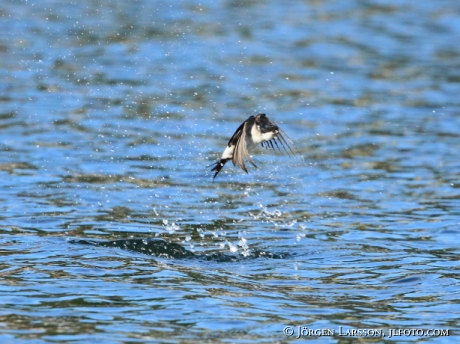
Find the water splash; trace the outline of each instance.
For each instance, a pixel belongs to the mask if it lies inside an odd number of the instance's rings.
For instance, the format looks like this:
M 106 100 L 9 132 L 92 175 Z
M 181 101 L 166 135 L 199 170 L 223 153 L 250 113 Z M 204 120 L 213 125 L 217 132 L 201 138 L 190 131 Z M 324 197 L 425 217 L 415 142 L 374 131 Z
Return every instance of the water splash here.
M 175 234 L 176 232 L 176 231 L 180 230 L 180 226 L 174 222 L 173 222 L 170 224 L 169 225 L 169 221 L 165 219 L 162 220 L 162 221 L 164 225 L 166 230 L 167 230 L 169 234 Z

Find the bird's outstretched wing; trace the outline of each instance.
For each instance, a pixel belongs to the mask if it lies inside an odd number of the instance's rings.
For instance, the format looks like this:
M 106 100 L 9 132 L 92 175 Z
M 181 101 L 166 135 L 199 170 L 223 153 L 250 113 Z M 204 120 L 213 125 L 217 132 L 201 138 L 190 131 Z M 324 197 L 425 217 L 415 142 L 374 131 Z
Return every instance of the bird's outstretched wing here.
M 289 156 L 298 154 L 300 155 L 298 149 L 292 140 L 282 129 L 278 127 L 278 132 L 274 138 L 268 141 L 265 141 L 261 143 L 262 147 L 269 148 L 269 147 L 276 151 L 275 146 L 280 151 L 278 152 L 282 153 L 280 146 L 281 145 L 287 154 Z M 294 151 L 291 147 L 291 144 L 294 148 Z M 280 145 L 278 143 L 279 141 Z
M 248 160 L 253 166 L 257 167 L 251 159 L 249 153 L 247 145 L 246 136 L 246 132 L 250 127 L 249 118 L 240 126 L 241 130 L 238 133 L 238 139 L 236 140 L 235 147 L 233 154 L 232 161 L 234 165 L 238 164 L 247 174 L 248 172 L 245 164 L 245 160 Z M 234 136 L 237 134 L 236 132 Z
M 241 124 L 236 130 L 228 142 L 228 147 L 235 146 L 239 140 L 241 136 L 244 131 L 245 125 L 247 121 L 247 120 Z

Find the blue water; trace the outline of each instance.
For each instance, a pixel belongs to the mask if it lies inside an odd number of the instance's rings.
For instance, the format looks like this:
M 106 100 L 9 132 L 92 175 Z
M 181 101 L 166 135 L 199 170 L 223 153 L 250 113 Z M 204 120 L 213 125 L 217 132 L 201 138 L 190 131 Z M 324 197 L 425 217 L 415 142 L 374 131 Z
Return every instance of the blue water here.
M 376 342 L 421 342 L 454 343 L 460 341 L 460 160 L 460 4 L 456 1 L 253 1 L 83 1 L 73 2 L 0 0 L 0 307 L 0 342 L 5 343 L 132 343 L 139 342 L 280 343 L 313 340 L 321 343 Z M 294 140 L 300 154 L 292 157 L 261 148 L 251 157 L 259 168 L 249 167 L 249 175 L 228 163 L 213 183 L 209 165 L 216 162 L 236 128 L 249 116 L 264 112 Z M 298 329 L 329 330 L 328 335 L 307 334 L 296 340 Z M 370 330 L 378 336 L 345 335 L 347 330 Z M 418 329 L 418 334 L 391 335 L 392 331 Z M 292 337 L 285 334 L 287 326 L 292 326 Z

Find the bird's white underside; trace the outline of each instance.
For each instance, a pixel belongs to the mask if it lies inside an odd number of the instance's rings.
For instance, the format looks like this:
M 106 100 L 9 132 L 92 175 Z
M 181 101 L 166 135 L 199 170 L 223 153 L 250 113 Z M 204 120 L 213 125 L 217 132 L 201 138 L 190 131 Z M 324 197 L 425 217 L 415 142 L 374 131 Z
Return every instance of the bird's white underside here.
M 253 126 L 251 130 L 251 134 L 253 143 L 253 145 L 256 145 L 263 142 L 271 140 L 276 134 L 273 132 L 261 133 L 260 129 L 255 126 Z

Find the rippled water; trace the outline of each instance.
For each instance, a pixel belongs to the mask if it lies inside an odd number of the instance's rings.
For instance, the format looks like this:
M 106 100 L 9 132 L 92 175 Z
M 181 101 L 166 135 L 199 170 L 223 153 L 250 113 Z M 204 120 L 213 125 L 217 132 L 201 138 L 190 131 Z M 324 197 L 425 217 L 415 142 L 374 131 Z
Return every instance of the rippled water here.
M 237 1 L 22 1 L 1 0 L 0 5 L 0 198 L 2 211 L 0 215 L 0 338 L 2 343 L 93 342 L 275 342 L 296 341 L 282 332 L 286 326 L 335 330 L 334 336 L 303 336 L 324 343 L 346 343 L 353 338 L 339 335 L 339 329 L 382 329 L 386 338 L 360 338 L 364 341 L 433 341 L 447 343 L 460 341 L 460 209 L 460 44 L 460 3 L 456 1 Z M 229 163 L 213 184 L 208 165 L 216 161 L 236 127 L 249 116 L 264 112 L 295 140 L 301 156 L 290 157 L 262 149 L 252 157 L 260 169 L 250 168 L 249 175 Z M 390 329 L 449 329 L 449 337 L 388 336 Z

